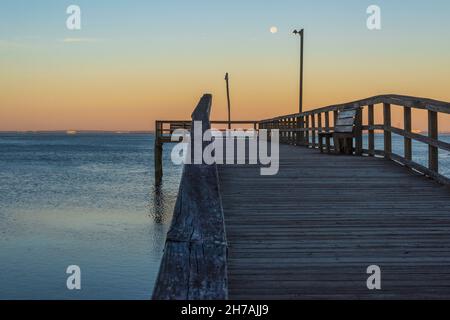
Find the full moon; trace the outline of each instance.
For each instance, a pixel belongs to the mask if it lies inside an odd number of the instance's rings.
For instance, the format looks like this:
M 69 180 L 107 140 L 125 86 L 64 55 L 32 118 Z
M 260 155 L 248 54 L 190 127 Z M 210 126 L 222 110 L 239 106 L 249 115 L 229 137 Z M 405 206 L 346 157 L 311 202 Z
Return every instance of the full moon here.
M 270 31 L 272 34 L 276 34 L 278 32 L 278 28 L 276 26 L 272 26 L 270 29 Z

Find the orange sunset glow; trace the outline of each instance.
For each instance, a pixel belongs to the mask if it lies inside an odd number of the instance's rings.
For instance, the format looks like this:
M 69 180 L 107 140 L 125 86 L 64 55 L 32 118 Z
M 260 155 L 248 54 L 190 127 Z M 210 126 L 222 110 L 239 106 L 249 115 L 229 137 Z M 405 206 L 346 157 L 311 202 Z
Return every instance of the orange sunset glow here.
M 226 120 L 225 71 L 230 73 L 232 116 L 233 120 L 257 120 L 296 112 L 298 108 L 298 41 L 291 33 L 296 21 L 302 21 L 307 31 L 305 57 L 304 110 L 360 99 L 380 94 L 401 94 L 450 101 L 448 86 L 450 79 L 450 45 L 443 41 L 443 31 L 431 23 L 413 36 L 407 33 L 408 28 L 414 28 L 414 21 L 399 15 L 398 20 L 387 16 L 384 29 L 374 32 L 365 29 L 365 16 L 358 16 L 359 6 L 345 6 L 345 10 L 334 5 L 333 17 L 323 14 L 319 7 L 309 5 L 297 13 L 289 13 L 293 18 L 286 22 L 280 18 L 289 12 L 287 7 L 276 8 L 273 18 L 263 17 L 249 21 L 238 21 L 231 28 L 225 25 L 219 9 L 211 7 L 205 9 L 212 20 L 204 23 L 192 22 L 202 13 L 193 11 L 190 16 L 164 16 L 168 20 L 180 19 L 176 24 L 185 26 L 179 34 L 174 34 L 164 21 L 155 17 L 149 21 L 133 22 L 133 14 L 138 14 L 139 9 L 100 15 L 102 7 L 97 5 L 90 8 L 88 4 L 85 10 L 92 20 L 94 15 L 104 22 L 121 15 L 124 26 L 103 27 L 100 22 L 85 25 L 81 31 L 68 31 L 58 25 L 56 15 L 52 23 L 37 19 L 33 30 L 24 28 L 13 21 L 4 21 L 11 31 L 17 29 L 17 39 L 0 41 L 0 84 L 2 91 L 0 98 L 0 131 L 53 130 L 121 130 L 132 131 L 153 130 L 155 119 L 189 119 L 191 110 L 200 96 L 207 92 L 213 94 L 213 119 Z M 426 118 L 414 113 L 414 129 L 427 130 Z M 440 131 L 450 127 L 450 119 L 441 118 Z M 420 13 L 421 4 L 416 4 L 417 14 L 432 19 L 429 12 Z M 394 110 L 393 124 L 401 122 L 402 116 Z M 35 14 L 42 18 L 54 13 L 43 10 Z M 277 32 L 270 32 L 271 25 L 276 25 Z M 422 45 L 417 47 L 417 38 L 421 38 Z M 398 7 L 386 8 L 397 13 Z M 17 16 L 26 14 L 17 9 Z M 55 32 L 46 29 L 55 27 Z

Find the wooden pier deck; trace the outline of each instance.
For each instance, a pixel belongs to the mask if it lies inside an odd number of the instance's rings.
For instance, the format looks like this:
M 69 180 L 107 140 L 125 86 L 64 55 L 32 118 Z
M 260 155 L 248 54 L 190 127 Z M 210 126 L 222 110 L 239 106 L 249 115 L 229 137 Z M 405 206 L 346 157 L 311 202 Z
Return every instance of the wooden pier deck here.
M 439 139 L 438 117 L 450 115 L 450 103 L 427 99 L 394 95 L 384 95 L 251 123 L 256 131 L 267 130 L 271 141 L 280 139 L 279 170 L 275 176 L 260 175 L 260 166 L 251 164 L 222 164 L 191 160 L 196 150 L 205 151 L 209 146 L 207 141 L 195 141 L 211 128 L 210 116 L 212 96 L 205 94 L 192 114 L 192 122 L 183 122 L 181 126 L 192 128 L 201 121 L 201 135 L 190 134 L 191 163 L 185 163 L 171 226 L 169 230 L 160 269 L 153 294 L 153 299 L 179 299 L 183 300 L 228 299 L 450 299 L 450 179 L 440 172 L 439 151 L 450 152 L 450 144 Z M 155 142 L 155 183 L 162 179 L 161 149 L 164 142 L 173 140 L 172 131 L 181 124 L 156 121 Z M 412 129 L 413 111 L 417 109 L 426 110 L 428 115 L 428 135 L 415 133 Z M 412 140 L 428 144 L 428 166 L 414 162 Z M 381 290 L 369 290 L 367 267 L 375 265 L 381 269 Z M 392 126 L 391 105 L 403 108 L 403 128 Z M 404 147 L 402 154 L 394 153 L 392 146 L 392 134 L 403 135 Z M 383 148 L 375 149 L 375 131 L 383 132 Z M 375 107 L 382 107 L 382 124 L 376 114 Z M 367 134 L 367 149 L 364 149 L 363 132 Z
M 276 176 L 260 176 L 259 166 L 239 165 L 228 165 L 218 166 L 220 187 L 224 213 L 228 246 L 228 282 L 230 299 L 321 299 L 450 298 L 450 189 L 383 158 L 346 156 L 334 156 L 322 154 L 315 149 L 286 145 L 280 145 L 280 170 Z M 381 268 L 382 290 L 368 290 L 366 284 L 369 275 L 365 271 L 369 265 L 377 265 Z

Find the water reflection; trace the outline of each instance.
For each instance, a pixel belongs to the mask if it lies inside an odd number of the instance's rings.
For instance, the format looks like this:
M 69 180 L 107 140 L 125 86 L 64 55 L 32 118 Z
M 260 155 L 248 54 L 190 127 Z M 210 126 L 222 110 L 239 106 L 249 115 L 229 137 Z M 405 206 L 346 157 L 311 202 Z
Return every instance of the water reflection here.
M 173 166 L 170 161 L 170 148 L 164 149 L 164 182 L 160 187 L 154 189 L 153 172 L 153 136 L 128 134 L 80 134 L 75 135 L 57 134 L 0 134 L 0 299 L 146 299 L 150 297 L 159 267 L 167 231 L 171 218 L 178 189 L 181 168 Z M 78 264 L 82 270 L 82 290 L 78 292 L 70 291 L 65 287 L 67 265 Z
M 152 217 L 155 224 L 163 224 L 166 222 L 168 215 L 166 211 L 167 210 L 166 206 L 166 202 L 165 193 L 164 193 L 162 184 L 161 184 L 153 186 L 152 192 L 153 196 L 153 200 L 152 202 L 153 206 L 153 210 L 151 212 L 151 217 Z

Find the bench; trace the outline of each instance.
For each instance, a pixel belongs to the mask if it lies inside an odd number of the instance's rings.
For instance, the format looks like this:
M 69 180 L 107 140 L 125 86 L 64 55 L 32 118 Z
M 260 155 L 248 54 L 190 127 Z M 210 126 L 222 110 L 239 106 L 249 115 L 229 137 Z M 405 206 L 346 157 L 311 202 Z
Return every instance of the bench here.
M 354 134 L 356 117 L 358 108 L 348 108 L 342 110 L 338 112 L 337 118 L 335 122 L 334 132 L 321 132 L 318 134 L 319 146 L 320 151 L 322 154 L 324 150 L 323 141 L 324 137 L 326 140 L 326 149 L 329 154 L 330 152 L 330 138 L 333 138 L 334 146 L 334 152 L 337 154 L 343 153 L 346 154 L 353 154 L 353 139 L 355 136 Z

